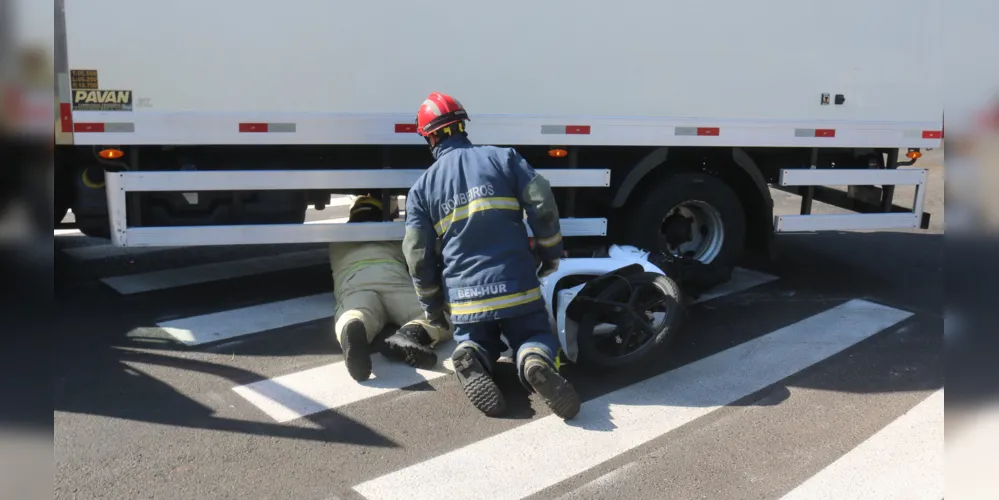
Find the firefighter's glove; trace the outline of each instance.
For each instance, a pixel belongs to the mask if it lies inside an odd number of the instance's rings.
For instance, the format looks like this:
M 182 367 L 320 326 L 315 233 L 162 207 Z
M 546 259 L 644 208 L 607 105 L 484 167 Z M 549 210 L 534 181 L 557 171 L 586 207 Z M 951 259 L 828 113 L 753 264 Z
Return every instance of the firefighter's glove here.
M 559 264 L 559 260 L 557 259 L 547 261 L 543 261 L 537 275 L 541 278 L 543 278 L 553 273 L 558 270 Z

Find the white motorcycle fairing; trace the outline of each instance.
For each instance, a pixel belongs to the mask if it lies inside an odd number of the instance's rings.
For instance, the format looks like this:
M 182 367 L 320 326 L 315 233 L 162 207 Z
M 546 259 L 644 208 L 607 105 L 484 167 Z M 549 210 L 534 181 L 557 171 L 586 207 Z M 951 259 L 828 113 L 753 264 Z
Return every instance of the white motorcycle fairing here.
M 571 362 L 577 362 L 578 355 L 577 338 L 577 324 L 566 316 L 566 310 L 575 297 L 588 283 L 584 283 L 558 291 L 557 310 L 553 312 L 552 308 L 554 291 L 561 280 L 573 276 L 601 276 L 635 264 L 640 266 L 647 272 L 665 275 L 664 271 L 648 260 L 650 253 L 633 246 L 612 245 L 608 248 L 608 257 L 561 258 L 558 270 L 541 279 L 541 289 L 549 314 L 549 320 L 559 339 L 563 353 Z

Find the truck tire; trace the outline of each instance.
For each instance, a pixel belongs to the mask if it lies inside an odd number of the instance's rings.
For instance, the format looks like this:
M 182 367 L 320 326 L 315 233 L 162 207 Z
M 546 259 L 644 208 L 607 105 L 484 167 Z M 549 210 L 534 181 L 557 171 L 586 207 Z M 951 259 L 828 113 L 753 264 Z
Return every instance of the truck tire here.
M 621 302 L 627 303 L 633 294 L 641 290 L 645 292 L 639 302 L 655 299 L 662 300 L 665 307 L 665 314 L 661 323 L 657 327 L 653 324 L 653 332 L 640 346 L 625 354 L 610 354 L 603 348 L 613 344 L 614 340 L 624 340 L 609 335 L 598 337 L 592 333 L 600 323 L 609 323 L 597 307 L 589 308 L 579 317 L 577 344 L 579 355 L 578 361 L 580 365 L 607 368 L 614 368 L 637 365 L 649 359 L 649 355 L 668 345 L 676 335 L 681 321 L 684 315 L 684 307 L 680 289 L 674 281 L 665 275 L 647 272 L 627 276 L 625 279 L 613 280 L 593 298 L 597 300 Z M 636 311 L 643 316 L 647 310 L 643 307 Z
M 666 175 L 640 197 L 629 202 L 622 214 L 623 240 L 627 243 L 649 251 L 688 256 L 702 263 L 685 276 L 681 286 L 690 294 L 695 295 L 729 281 L 733 270 L 743 253 L 746 237 L 746 219 L 744 209 L 735 191 L 719 178 L 707 174 L 686 172 Z

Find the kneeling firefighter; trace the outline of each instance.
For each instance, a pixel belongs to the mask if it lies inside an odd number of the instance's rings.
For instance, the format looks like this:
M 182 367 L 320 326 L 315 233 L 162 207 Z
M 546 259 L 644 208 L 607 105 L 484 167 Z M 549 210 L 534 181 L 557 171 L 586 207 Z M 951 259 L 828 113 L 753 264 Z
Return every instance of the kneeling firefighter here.
M 554 413 L 567 420 L 579 413 L 580 400 L 572 385 L 559 374 L 556 364 L 559 343 L 549 323 L 548 312 L 540 290 L 539 278 L 557 270 L 562 248 L 559 213 L 549 184 L 514 149 L 472 145 L 465 132 L 466 110 L 451 96 L 434 93 L 418 109 L 417 128 L 430 147 L 436 162 L 417 179 L 407 196 L 404 250 L 416 290 L 428 318 L 436 324 L 444 321 L 448 306 L 459 344 L 452 355 L 456 375 L 467 397 L 477 409 L 492 417 L 506 409 L 505 399 L 492 378 L 495 366 L 506 347 L 499 335 L 503 334 L 516 354 L 518 376 L 528 391 L 538 393 Z M 542 261 L 539 269 L 524 222 L 524 211 L 534 233 Z
M 445 322 L 432 323 L 426 320 L 407 269 L 400 241 L 374 241 L 370 242 L 338 242 L 329 245 L 329 258 L 334 281 L 335 311 L 335 336 L 341 346 L 349 374 L 357 381 L 367 380 L 371 373 L 371 342 L 380 333 L 387 323 L 402 325 L 397 332 L 386 340 L 386 358 L 420 368 L 430 368 L 436 365 L 437 359 L 433 346 L 452 337 L 451 327 Z M 348 223 L 379 222 L 383 220 L 382 203 L 375 198 L 364 196 L 356 199 L 350 209 Z M 397 206 L 391 209 L 397 213 Z

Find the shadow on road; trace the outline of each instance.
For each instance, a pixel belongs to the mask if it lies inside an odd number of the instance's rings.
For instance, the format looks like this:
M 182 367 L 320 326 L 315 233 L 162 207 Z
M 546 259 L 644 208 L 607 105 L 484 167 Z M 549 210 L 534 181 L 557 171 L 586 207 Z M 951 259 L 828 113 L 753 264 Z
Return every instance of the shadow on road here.
M 227 379 L 237 384 L 244 380 L 262 378 L 252 372 L 220 364 L 153 353 L 113 348 L 100 357 L 90 353 L 95 385 L 90 385 L 86 379 L 60 380 L 56 384 L 55 411 L 97 415 L 182 427 L 216 430 L 266 436 L 353 444 L 372 447 L 397 447 L 396 443 L 375 432 L 363 424 L 332 411 L 319 415 L 302 417 L 318 425 L 320 429 L 234 419 L 217 416 L 214 410 L 182 394 L 175 389 L 135 367 L 132 363 L 164 366 L 185 371 L 204 373 Z

